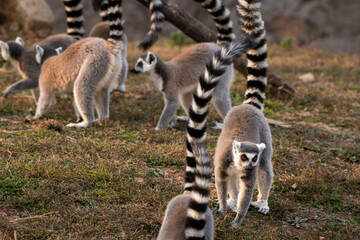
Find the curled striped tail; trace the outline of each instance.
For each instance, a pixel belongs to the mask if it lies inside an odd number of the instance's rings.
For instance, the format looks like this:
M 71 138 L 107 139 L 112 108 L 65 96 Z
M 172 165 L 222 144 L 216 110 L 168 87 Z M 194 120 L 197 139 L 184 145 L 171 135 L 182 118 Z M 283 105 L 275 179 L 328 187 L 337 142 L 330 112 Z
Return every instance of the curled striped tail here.
M 221 50 L 220 50 L 215 53 L 211 61 L 206 66 L 205 73 L 200 76 L 200 80 L 195 92 L 194 93 L 192 104 L 189 110 L 189 121 L 186 146 L 187 148 L 187 155 L 186 158 L 187 162 L 184 191 L 191 191 L 194 184 L 194 172 L 196 167 L 196 163 L 191 146 L 192 141 L 206 138 L 205 134 L 206 130 L 206 118 L 208 113 L 209 103 L 212 97 L 212 93 L 218 82 L 221 79 L 222 75 L 232 63 L 234 58 L 235 58 L 246 52 L 251 47 L 251 42 L 248 38 L 222 46 Z
M 187 161 L 185 191 L 191 191 L 191 198 L 187 213 L 186 226 L 185 233 L 186 239 L 205 239 L 205 234 L 204 229 L 206 222 L 206 210 L 207 212 L 211 185 L 211 175 L 212 171 L 206 149 L 206 121 L 209 107 L 209 103 L 212 97 L 212 92 L 227 69 L 232 63 L 234 58 L 247 51 L 250 46 L 250 41 L 244 40 L 228 44 L 224 46 L 218 51 L 214 55 L 212 59 L 206 66 L 205 72 L 201 75 L 199 83 L 194 93 L 192 103 L 189 110 L 189 120 L 187 128 Z
M 83 6 L 81 2 L 81 0 L 64 0 L 65 10 L 67 18 L 66 17 L 67 25 L 67 34 L 77 39 L 81 39 L 84 35 L 84 29 L 83 24 L 84 20 L 83 15 Z
M 214 21 L 215 21 L 217 30 L 218 31 L 217 36 L 217 44 L 223 44 L 235 40 L 235 35 L 233 32 L 233 24 L 230 18 L 230 13 L 229 9 L 226 8 L 223 3 L 222 0 L 193 0 L 200 3 L 212 16 Z
M 122 0 L 109 0 L 108 11 L 108 16 L 110 24 L 110 30 L 109 37 L 107 40 L 117 47 L 122 40 L 123 32 L 122 11 Z
M 108 18 L 107 8 L 108 10 L 108 0 L 92 0 L 92 4 L 94 11 L 96 11 L 100 10 L 100 16 L 102 20 L 102 21 L 106 21 L 110 20 Z
M 260 10 L 261 8 L 261 0 L 238 0 L 237 10 L 241 29 L 244 35 L 252 37 L 254 45 L 247 53 L 247 68 L 248 72 L 247 79 L 247 89 L 245 93 L 245 99 L 244 103 L 253 105 L 262 111 L 264 109 L 265 91 L 267 84 L 267 71 L 268 65 L 267 60 L 267 56 L 266 33 Z
M 149 8 L 151 13 L 151 19 L 150 17 L 151 25 L 150 30 L 147 34 L 144 40 L 140 43 L 138 47 L 145 51 L 149 48 L 155 43 L 158 38 L 158 34 L 161 32 L 164 19 L 164 16 L 162 12 L 163 5 L 161 1 L 162 0 L 150 0 Z

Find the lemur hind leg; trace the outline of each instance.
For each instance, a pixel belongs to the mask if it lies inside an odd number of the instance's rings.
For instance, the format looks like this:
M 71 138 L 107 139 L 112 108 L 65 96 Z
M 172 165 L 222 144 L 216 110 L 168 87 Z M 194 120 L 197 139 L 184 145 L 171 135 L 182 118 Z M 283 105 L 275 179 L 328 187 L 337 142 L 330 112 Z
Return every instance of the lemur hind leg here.
M 175 117 L 176 112 L 179 105 L 179 101 L 177 97 L 171 98 L 164 96 L 164 99 L 165 105 L 159 120 L 157 125 L 156 130 L 158 130 L 167 126 L 168 123 L 172 121 Z
M 127 78 L 128 72 L 128 63 L 125 58 L 124 60 L 123 58 L 122 63 L 122 68 L 118 77 L 117 82 L 117 86 L 111 91 L 115 92 L 113 91 L 125 92 L 125 82 Z
M 94 102 L 93 97 L 96 85 L 95 81 L 99 77 L 96 69 L 92 67 L 90 63 L 92 59 L 87 59 L 89 60 L 85 61 L 79 72 L 79 74 L 75 80 L 73 89 L 74 99 L 76 106 L 83 120 L 82 122 L 78 123 L 71 123 L 65 126 L 70 127 L 87 127 L 91 125 L 94 121 Z
M 110 91 L 108 87 L 104 87 L 98 91 L 94 94 L 95 106 L 97 112 L 98 118 L 99 121 L 104 120 L 109 118 L 109 107 Z

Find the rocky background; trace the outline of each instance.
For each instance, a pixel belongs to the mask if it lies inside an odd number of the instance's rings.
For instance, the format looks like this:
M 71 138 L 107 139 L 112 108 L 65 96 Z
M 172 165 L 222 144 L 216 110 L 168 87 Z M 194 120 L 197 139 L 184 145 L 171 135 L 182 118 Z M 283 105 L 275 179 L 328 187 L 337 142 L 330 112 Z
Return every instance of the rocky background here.
M 292 45 L 308 46 L 333 51 L 341 51 L 355 53 L 360 53 L 360 0 L 355 0 L 263 0 L 263 14 L 266 24 L 269 42 L 279 43 L 291 40 Z M 40 37 L 44 37 L 51 33 L 66 32 L 65 14 L 62 0 L 26 0 L 0 0 L 0 36 L 12 36 L 21 32 L 26 35 L 32 34 Z M 126 32 L 130 40 L 141 40 L 149 29 L 149 11 L 135 0 L 124 0 L 124 13 Z M 214 24 L 205 10 L 191 0 L 171 0 L 187 10 L 197 18 L 214 29 Z M 84 7 L 85 27 L 87 32 L 101 19 L 92 10 L 90 0 L 83 1 Z M 166 22 L 162 36 L 169 37 L 171 32 L 177 30 L 170 24 Z M 232 9 L 233 20 L 236 20 L 235 7 L 236 0 L 224 0 L 225 4 Z

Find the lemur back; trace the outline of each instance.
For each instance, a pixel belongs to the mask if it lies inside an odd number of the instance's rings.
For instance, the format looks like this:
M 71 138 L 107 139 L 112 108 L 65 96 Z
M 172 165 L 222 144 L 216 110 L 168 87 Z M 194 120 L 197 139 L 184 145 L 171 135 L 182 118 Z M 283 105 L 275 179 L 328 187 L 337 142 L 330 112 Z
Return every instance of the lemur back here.
M 108 39 L 92 38 L 88 38 L 78 41 L 70 46 L 60 55 L 51 57 L 43 63 L 39 81 L 40 93 L 39 101 L 34 119 L 43 116 L 53 101 L 55 92 L 73 92 L 75 102 L 74 106 L 76 114 L 84 120 L 77 124 L 71 123 L 66 126 L 71 127 L 85 127 L 89 126 L 95 121 L 93 109 L 94 103 L 98 116 L 98 120 L 108 119 L 109 115 L 109 101 L 111 86 L 121 70 L 121 58 L 118 56 L 122 48 L 122 36 L 123 32 L 121 16 L 122 16 L 121 0 L 110 0 L 108 10 L 110 22 L 110 34 Z
M 37 43 L 30 47 L 25 47 L 22 39 L 18 37 L 16 41 L 12 41 L 5 43 L 0 40 L 1 55 L 4 60 L 9 61 L 17 68 L 19 72 L 23 79 L 14 83 L 6 88 L 2 93 L 4 97 L 8 97 L 13 92 L 27 89 L 31 89 L 36 102 L 38 101 L 39 94 L 38 87 L 38 80 L 40 73 L 40 65 L 36 61 L 35 57 L 36 53 L 36 49 L 35 46 L 38 45 L 42 47 L 50 47 L 54 49 L 60 47 L 64 50 L 72 43 L 76 42 L 76 39 L 68 35 L 64 34 L 57 34 L 49 37 Z
M 172 199 L 168 205 L 158 238 L 159 240 L 166 239 L 214 239 L 214 222 L 212 212 L 208 206 L 211 184 L 211 177 L 212 171 L 206 149 L 206 120 L 210 101 L 215 88 L 222 76 L 227 70 L 228 66 L 232 63 L 233 58 L 246 51 L 249 45 L 248 40 L 243 41 L 228 45 L 214 54 L 210 61 L 206 66 L 206 71 L 202 73 L 193 98 L 189 112 L 189 121 L 187 129 L 187 151 L 191 151 L 193 159 L 191 162 L 187 161 L 185 184 L 184 193 Z
M 100 8 L 100 15 L 103 21 L 99 23 L 94 26 L 91 30 L 89 36 L 92 37 L 97 37 L 101 38 L 106 39 L 109 37 L 110 29 L 110 24 L 108 20 L 107 7 L 108 9 L 108 2 L 107 0 L 103 0 L 99 3 L 96 2 L 98 1 L 93 1 L 94 6 L 94 10 L 96 10 Z M 112 91 L 116 91 L 123 92 L 125 91 L 125 82 L 127 78 L 128 72 L 128 63 L 126 58 L 127 54 L 127 38 L 125 32 L 122 37 L 122 48 L 120 54 L 122 66 L 121 67 L 121 71 L 116 82 Z M 100 3 L 100 6 L 95 5 Z
M 264 23 L 262 20 L 260 11 L 261 5 L 261 1 L 257 0 L 238 0 L 237 7 L 241 29 L 244 35 L 251 37 L 254 43 L 250 50 L 247 53 L 248 65 L 247 88 L 244 103 L 231 109 L 225 119 L 223 129 L 217 143 L 215 155 L 215 179 L 216 187 L 219 203 L 219 213 L 225 213 L 228 206 L 237 213 L 232 225 L 236 228 L 240 226 L 245 216 L 250 205 L 259 208 L 259 212 L 265 214 L 269 213 L 268 198 L 273 179 L 272 159 L 272 145 L 271 132 L 268 124 L 262 112 L 265 95 L 264 91 L 266 86 L 267 53 Z M 257 182 L 259 193 L 256 202 L 251 202 L 254 189 Z

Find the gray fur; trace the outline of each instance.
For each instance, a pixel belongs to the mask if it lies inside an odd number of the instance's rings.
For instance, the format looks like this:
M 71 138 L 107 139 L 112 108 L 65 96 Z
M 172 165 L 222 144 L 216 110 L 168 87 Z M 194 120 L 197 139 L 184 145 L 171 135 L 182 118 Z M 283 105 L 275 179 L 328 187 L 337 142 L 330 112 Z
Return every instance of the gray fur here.
M 113 89 L 111 90 L 114 91 L 125 92 L 125 82 L 127 78 L 128 72 L 128 63 L 126 59 L 127 53 L 127 38 L 125 34 L 123 34 L 122 40 L 122 44 L 123 48 L 122 48 L 120 53 L 121 61 L 122 64 L 121 71 L 115 84 Z M 110 30 L 109 25 L 109 21 L 105 21 L 97 24 L 91 29 L 89 36 L 92 37 L 98 37 L 104 39 L 108 39 Z
M 176 123 L 176 111 L 180 104 L 187 114 L 192 100 L 193 94 L 199 80 L 200 75 L 204 72 L 206 63 L 211 59 L 214 52 L 221 48 L 215 43 L 200 43 L 192 46 L 170 61 L 166 62 L 162 61 L 159 57 L 151 53 L 146 54 L 139 58 L 137 63 L 131 71 L 136 73 L 145 72 L 149 72 L 151 81 L 157 90 L 163 93 L 165 105 L 157 125 L 156 129 L 165 128 L 169 122 Z M 223 78 L 215 88 L 213 98 L 213 105 L 223 119 L 231 108 L 230 91 L 231 82 L 233 75 L 233 68 L 232 64 L 224 74 Z
M 18 71 L 23 78 L 23 79 L 7 87 L 3 92 L 3 97 L 8 97 L 12 93 L 20 90 L 31 89 L 36 102 L 37 102 L 39 97 L 38 82 L 39 77 L 40 73 L 40 65 L 37 63 L 35 58 L 36 54 L 36 50 L 35 45 L 38 45 L 42 47 L 47 47 L 56 48 L 61 47 L 64 51 L 68 46 L 77 40 L 65 34 L 56 34 L 45 39 L 34 45 L 30 47 L 25 47 L 21 45 L 14 41 L 7 43 L 9 47 L 9 53 L 10 58 L 4 60 L 10 61 L 13 65 L 17 67 Z M 4 58 L 3 53 L 2 56 Z
M 267 202 L 273 179 L 273 172 L 271 159 L 272 157 L 272 142 L 270 128 L 265 118 L 260 110 L 253 106 L 248 104 L 243 104 L 233 108 L 228 114 L 225 119 L 223 129 L 217 143 L 215 155 L 215 180 L 219 204 L 219 212 L 224 213 L 227 207 L 227 203 L 234 206 L 228 206 L 234 210 L 236 209 L 237 214 L 232 224 L 235 227 L 239 227 L 248 210 L 250 203 L 254 206 L 259 208 L 260 212 L 267 214 L 269 210 Z M 249 162 L 248 166 L 243 165 L 242 160 L 238 162 L 234 161 L 233 149 L 236 141 L 241 143 L 241 147 L 235 151 L 252 154 L 259 154 L 256 163 Z M 257 198 L 257 202 L 250 202 L 252 199 L 254 188 L 257 181 L 259 193 Z M 265 143 L 266 147 L 262 152 L 255 144 Z M 228 193 L 230 198 L 227 200 Z
M 181 195 L 179 195 L 174 198 L 169 202 L 161 228 L 157 240 L 165 240 L 172 239 L 181 240 L 185 239 L 186 214 L 185 214 L 188 208 L 189 203 L 191 199 L 191 192 L 186 192 Z M 206 214 L 206 223 L 204 228 L 204 232 L 206 233 L 206 240 L 214 239 L 214 223 L 212 211 L 208 207 Z

